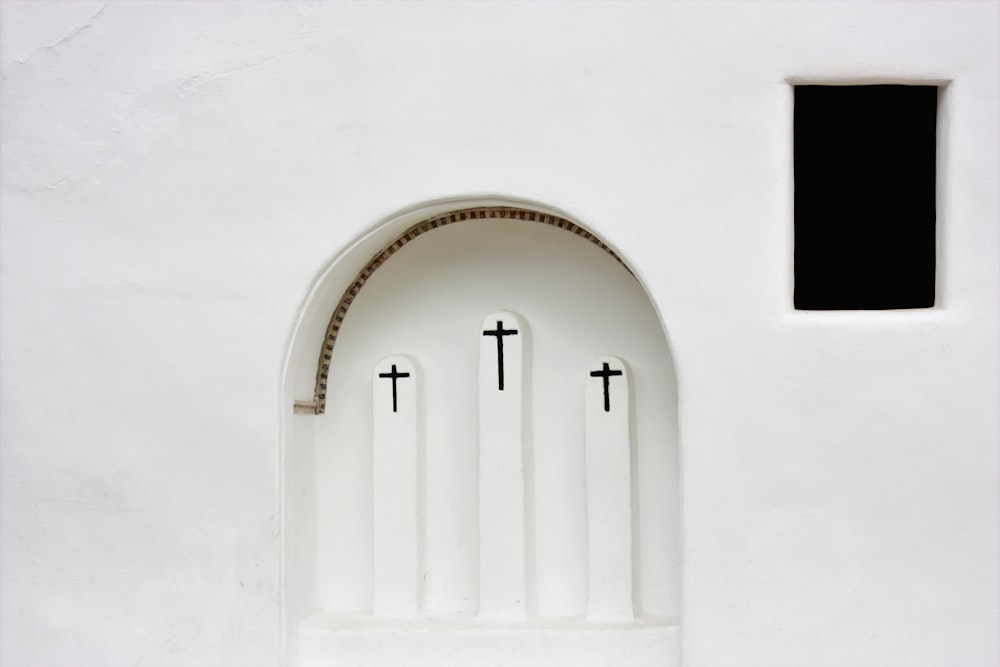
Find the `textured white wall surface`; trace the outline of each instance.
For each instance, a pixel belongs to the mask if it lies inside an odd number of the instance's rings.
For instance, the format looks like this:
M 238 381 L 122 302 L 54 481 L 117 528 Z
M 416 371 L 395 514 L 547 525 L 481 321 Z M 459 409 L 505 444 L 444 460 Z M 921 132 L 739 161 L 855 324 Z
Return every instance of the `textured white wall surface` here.
M 994 665 L 1000 663 L 1000 260 L 1000 99 L 1000 4 L 993 2 L 334 3 L 206 2 L 0 2 L 2 87 L 0 249 L 0 665 L 273 665 L 286 660 L 282 600 L 311 593 L 284 590 L 297 563 L 283 559 L 285 530 L 310 511 L 285 502 L 283 461 L 292 399 L 303 399 L 288 361 L 326 267 L 368 229 L 421 202 L 486 194 L 544 202 L 589 228 L 620 251 L 646 287 L 666 328 L 677 375 L 681 472 L 681 660 L 688 665 Z M 791 82 L 943 82 L 939 132 L 938 307 L 920 311 L 811 313 L 791 309 Z

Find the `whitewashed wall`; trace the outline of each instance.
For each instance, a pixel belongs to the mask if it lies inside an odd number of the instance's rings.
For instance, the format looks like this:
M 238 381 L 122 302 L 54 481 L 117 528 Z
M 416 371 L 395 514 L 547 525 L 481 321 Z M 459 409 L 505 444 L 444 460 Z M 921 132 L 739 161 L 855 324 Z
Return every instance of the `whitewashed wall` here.
M 1000 8 L 997 2 L 741 3 L 97 3 L 4 2 L 0 7 L 3 87 L 0 276 L 0 443 L 0 662 L 6 665 L 271 665 L 282 660 L 280 449 L 286 356 L 302 304 L 321 269 L 362 231 L 396 212 L 428 200 L 485 193 L 537 200 L 566 211 L 620 249 L 647 285 L 669 332 L 680 394 L 683 549 L 683 658 L 687 665 L 983 665 L 1000 663 L 998 301 L 998 51 Z M 791 81 L 951 81 L 942 101 L 938 309 L 900 313 L 797 313 L 791 310 Z

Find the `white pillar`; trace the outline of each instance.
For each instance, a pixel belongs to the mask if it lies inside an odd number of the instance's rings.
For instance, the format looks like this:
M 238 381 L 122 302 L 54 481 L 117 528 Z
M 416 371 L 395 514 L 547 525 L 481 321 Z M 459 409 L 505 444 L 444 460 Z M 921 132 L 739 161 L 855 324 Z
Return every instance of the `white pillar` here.
M 627 367 L 621 359 L 609 356 L 599 358 L 589 368 L 585 392 L 585 416 L 588 540 L 588 618 L 603 620 L 626 620 L 634 618 L 632 567 L 633 550 L 632 527 L 631 452 L 629 382 Z
M 383 359 L 374 366 L 372 380 L 373 402 L 373 507 L 374 593 L 373 610 L 376 615 L 411 615 L 419 609 L 420 562 L 418 530 L 418 485 L 417 376 L 415 364 L 406 356 L 391 356 Z
M 512 312 L 501 311 L 484 318 L 480 336 L 479 394 L 479 492 L 480 616 L 486 618 L 523 618 L 526 614 L 526 548 L 525 537 L 523 405 L 524 347 L 528 334 L 525 322 Z

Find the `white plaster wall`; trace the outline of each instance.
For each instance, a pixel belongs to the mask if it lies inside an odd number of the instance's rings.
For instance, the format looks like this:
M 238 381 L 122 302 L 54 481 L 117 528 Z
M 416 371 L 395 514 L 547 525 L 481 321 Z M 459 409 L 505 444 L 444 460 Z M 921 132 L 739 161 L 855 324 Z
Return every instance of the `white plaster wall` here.
M 668 328 L 679 381 L 682 476 L 684 662 L 691 665 L 986 665 L 1000 663 L 998 300 L 998 24 L 996 1 L 831 3 L 180 3 L 3 2 L 0 6 L 3 87 L 0 258 L 0 662 L 6 665 L 273 665 L 281 659 L 279 456 L 283 364 L 301 304 L 321 268 L 365 228 L 399 210 L 430 199 L 487 192 L 533 199 L 561 208 L 618 247 L 642 276 Z M 791 93 L 788 80 L 950 81 L 942 106 L 938 309 L 901 313 L 797 313 L 791 310 Z

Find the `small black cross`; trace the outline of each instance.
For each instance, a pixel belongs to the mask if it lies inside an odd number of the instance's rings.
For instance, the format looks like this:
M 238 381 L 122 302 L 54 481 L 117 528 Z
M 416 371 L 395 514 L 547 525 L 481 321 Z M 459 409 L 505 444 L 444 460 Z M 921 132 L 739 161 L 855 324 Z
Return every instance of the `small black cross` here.
M 589 372 L 591 377 L 603 377 L 604 407 L 604 412 L 610 412 L 609 382 L 609 378 L 612 376 L 618 376 L 623 375 L 623 371 L 619 370 L 610 370 L 609 363 L 605 362 L 603 364 L 603 370 L 593 371 Z
M 396 364 L 392 364 L 390 373 L 379 373 L 379 378 L 388 378 L 392 380 L 393 413 L 397 412 L 397 378 L 410 377 L 410 373 L 401 373 L 397 372 Z
M 487 330 L 482 332 L 482 336 L 495 336 L 497 340 L 498 368 L 498 390 L 504 391 L 504 367 L 503 344 L 503 337 L 509 335 L 518 335 L 518 330 L 509 330 L 503 329 L 502 321 L 498 320 L 496 330 Z

